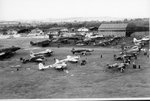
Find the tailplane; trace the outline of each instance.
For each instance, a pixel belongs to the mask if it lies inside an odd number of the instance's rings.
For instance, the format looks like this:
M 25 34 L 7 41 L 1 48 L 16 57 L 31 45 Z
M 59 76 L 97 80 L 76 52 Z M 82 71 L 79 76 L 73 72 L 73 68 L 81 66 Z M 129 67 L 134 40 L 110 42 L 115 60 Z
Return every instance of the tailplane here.
M 140 43 L 141 41 L 142 40 L 138 40 L 135 38 L 133 38 L 133 42 L 136 43 Z

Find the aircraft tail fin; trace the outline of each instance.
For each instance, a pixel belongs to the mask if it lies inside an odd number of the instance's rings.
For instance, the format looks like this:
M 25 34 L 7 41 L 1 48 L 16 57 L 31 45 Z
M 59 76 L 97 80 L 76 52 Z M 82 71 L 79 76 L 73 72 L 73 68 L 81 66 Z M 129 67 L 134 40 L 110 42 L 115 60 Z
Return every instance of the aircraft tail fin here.
M 134 44 L 137 40 L 136 38 L 133 38 L 133 39 Z
M 43 63 L 39 63 L 39 70 L 43 70 L 44 68 L 44 67 Z
M 33 57 L 34 57 L 34 52 L 32 51 L 30 51 L 30 56 Z
M 55 61 L 57 62 L 55 62 L 56 64 L 60 62 L 57 58 Z
M 50 50 L 48 49 L 44 50 L 47 52 L 50 52 Z

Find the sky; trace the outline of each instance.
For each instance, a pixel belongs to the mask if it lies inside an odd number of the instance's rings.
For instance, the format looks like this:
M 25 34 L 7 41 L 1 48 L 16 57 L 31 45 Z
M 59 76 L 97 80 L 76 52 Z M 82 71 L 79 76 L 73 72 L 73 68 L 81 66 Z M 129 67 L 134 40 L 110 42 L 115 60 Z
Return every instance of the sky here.
M 56 19 L 62 18 L 81 17 L 109 17 L 128 18 L 150 18 L 150 0 L 0 0 L 0 21 L 4 21 L 23 20 L 42 20 L 52 18 L 58 18 Z

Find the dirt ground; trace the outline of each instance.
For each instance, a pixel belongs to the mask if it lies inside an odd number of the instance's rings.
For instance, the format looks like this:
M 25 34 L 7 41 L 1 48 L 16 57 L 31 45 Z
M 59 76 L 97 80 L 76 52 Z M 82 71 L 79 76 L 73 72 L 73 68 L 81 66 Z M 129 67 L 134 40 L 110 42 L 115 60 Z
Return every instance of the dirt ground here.
M 118 53 L 121 49 L 108 48 L 104 48 L 100 47 L 94 48 L 94 52 L 90 55 L 86 56 L 81 56 L 82 60 L 87 58 L 87 64 L 84 66 L 80 66 L 80 64 L 74 64 L 68 63 L 68 69 L 69 73 L 64 72 L 60 72 L 53 69 L 42 71 L 38 71 L 38 63 L 32 63 L 22 64 L 19 60 L 20 57 L 28 57 L 31 50 L 35 52 L 47 49 L 45 48 L 38 48 L 30 46 L 29 41 L 32 40 L 40 40 L 38 39 L 21 39 L 10 39 L 0 40 L 0 48 L 5 47 L 12 46 L 10 45 L 20 46 L 22 49 L 17 52 L 14 57 L 5 60 L 0 62 L 0 99 L 18 99 L 23 98 L 27 99 L 46 98 L 113 98 L 144 97 L 150 97 L 150 70 L 149 66 L 150 66 L 149 58 L 141 53 L 140 54 L 135 62 L 137 65 L 141 64 L 141 69 L 132 69 L 132 65 L 127 68 L 124 73 L 110 71 L 106 71 L 106 64 L 115 63 L 114 58 L 113 60 L 113 55 Z M 72 47 L 59 47 L 61 48 L 53 47 L 46 47 L 55 51 L 52 57 L 47 58 L 46 65 L 53 64 L 54 62 L 54 58 L 63 59 L 68 55 L 72 55 L 70 51 Z M 16 69 L 10 66 L 21 65 L 20 71 L 16 71 Z M 102 53 L 103 57 L 101 59 L 100 56 Z

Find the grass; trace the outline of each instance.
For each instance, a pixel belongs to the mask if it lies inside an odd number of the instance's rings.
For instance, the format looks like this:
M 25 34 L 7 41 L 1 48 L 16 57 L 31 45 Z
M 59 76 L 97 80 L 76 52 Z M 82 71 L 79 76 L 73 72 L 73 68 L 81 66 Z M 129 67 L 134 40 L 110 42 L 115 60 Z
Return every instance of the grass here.
M 22 64 L 19 60 L 20 57 L 27 57 L 32 49 L 35 52 L 47 49 L 45 48 L 39 48 L 35 49 L 35 47 L 30 46 L 29 42 L 30 40 L 37 41 L 44 39 L 8 39 L 4 40 L 0 40 L 0 45 L 7 47 L 13 45 L 22 47 L 22 50 L 17 51 L 17 54 L 13 57 L 0 62 L 0 99 L 17 98 L 74 98 L 103 98 L 122 97 L 120 98 L 129 97 L 150 97 L 150 82 L 149 75 L 150 77 L 149 71 L 150 73 L 149 64 L 149 59 L 141 53 L 136 61 L 136 64 L 140 64 L 142 69 L 132 69 L 132 65 L 127 68 L 124 73 L 110 71 L 106 71 L 106 64 L 115 62 L 113 59 L 113 55 L 119 53 L 120 49 L 98 47 L 94 48 L 95 51 L 90 55 L 80 57 L 83 59 L 87 58 L 88 63 L 84 66 L 80 66 L 79 64 L 74 64 L 68 63 L 68 67 L 69 73 L 61 72 L 51 69 L 43 71 L 38 71 L 38 64 L 34 63 Z M 63 47 L 59 48 L 55 47 L 47 47 L 50 49 L 54 50 L 54 56 L 47 58 L 46 65 L 54 63 L 54 58 L 63 59 L 68 55 L 72 55 L 70 51 L 72 47 Z M 17 71 L 13 68 L 10 67 L 13 65 L 17 65 L 21 65 L 20 71 Z M 103 56 L 103 58 L 100 58 L 101 53 Z

